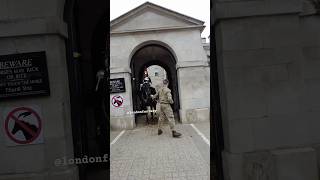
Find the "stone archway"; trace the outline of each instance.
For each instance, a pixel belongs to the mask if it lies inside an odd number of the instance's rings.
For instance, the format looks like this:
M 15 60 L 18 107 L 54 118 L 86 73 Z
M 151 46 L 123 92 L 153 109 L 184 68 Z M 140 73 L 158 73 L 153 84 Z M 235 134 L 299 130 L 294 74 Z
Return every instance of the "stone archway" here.
M 172 91 L 173 98 L 175 102 L 172 107 L 176 118 L 179 119 L 179 114 L 180 104 L 179 100 L 178 81 L 176 66 L 177 61 L 172 51 L 163 45 L 158 43 L 147 43 L 140 47 L 135 51 L 133 53 L 130 63 L 132 82 L 132 94 L 133 110 L 141 110 L 139 104 L 140 106 L 140 100 L 138 96 L 137 97 L 138 88 L 142 80 L 144 68 L 154 65 L 158 65 L 165 69 L 167 73 L 167 77 L 169 81 L 169 87 Z

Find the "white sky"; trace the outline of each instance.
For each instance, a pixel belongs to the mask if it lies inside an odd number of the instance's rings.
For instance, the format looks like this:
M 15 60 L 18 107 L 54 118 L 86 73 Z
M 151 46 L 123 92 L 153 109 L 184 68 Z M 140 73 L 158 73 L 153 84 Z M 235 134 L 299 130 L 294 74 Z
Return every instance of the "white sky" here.
M 205 22 L 205 26 L 206 26 L 203 32 L 202 33 L 202 37 L 206 37 L 207 39 L 210 34 L 210 0 L 147 0 L 150 2 L 166 8 L 180 13 L 200 20 Z M 110 0 L 110 20 L 112 20 L 127 12 L 140 5 L 146 2 L 146 0 Z

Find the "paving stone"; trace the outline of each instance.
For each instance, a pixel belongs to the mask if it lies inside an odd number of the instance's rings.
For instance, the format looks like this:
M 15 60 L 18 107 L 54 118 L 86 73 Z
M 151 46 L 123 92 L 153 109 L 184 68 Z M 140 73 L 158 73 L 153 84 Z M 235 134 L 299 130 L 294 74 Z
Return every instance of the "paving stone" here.
M 163 135 L 157 136 L 157 126 L 150 126 L 140 127 L 133 130 L 128 130 L 120 137 L 116 143 L 111 146 L 110 166 L 111 180 L 125 179 L 130 180 L 158 179 L 164 180 L 168 179 L 187 180 L 191 179 L 196 180 L 209 179 L 209 165 L 203 158 L 192 139 L 187 133 L 185 129 L 187 125 L 178 124 L 175 128 L 184 135 L 180 138 L 172 138 L 169 127 L 165 127 Z

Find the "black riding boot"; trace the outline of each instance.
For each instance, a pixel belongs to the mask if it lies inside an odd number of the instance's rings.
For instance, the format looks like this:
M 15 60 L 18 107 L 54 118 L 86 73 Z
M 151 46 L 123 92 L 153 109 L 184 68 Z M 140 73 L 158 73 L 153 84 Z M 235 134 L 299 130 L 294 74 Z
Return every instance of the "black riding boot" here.
M 181 136 L 182 134 L 175 131 L 172 131 L 172 136 L 175 138 L 177 138 Z

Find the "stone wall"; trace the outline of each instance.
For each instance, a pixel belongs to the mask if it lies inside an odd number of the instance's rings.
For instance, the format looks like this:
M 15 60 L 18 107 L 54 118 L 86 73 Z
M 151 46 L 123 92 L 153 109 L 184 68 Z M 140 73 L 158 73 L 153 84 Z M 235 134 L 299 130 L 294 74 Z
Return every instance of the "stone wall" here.
M 138 50 L 141 45 L 150 43 L 162 45 L 171 50 L 177 62 L 176 68 L 177 68 L 180 108 L 180 120 L 185 123 L 199 121 L 209 121 L 210 94 L 209 90 L 210 86 L 210 72 L 209 65 L 206 54 L 203 48 L 199 29 L 187 29 L 183 30 L 176 30 L 160 31 L 141 32 L 118 34 L 111 34 L 110 41 L 110 58 L 111 78 L 115 76 L 111 69 L 128 69 L 122 75 L 118 74 L 117 76 L 126 76 L 125 73 L 129 75 L 131 58 L 136 50 Z M 132 97 L 128 94 L 131 94 L 131 79 L 126 81 L 128 88 L 126 93 L 127 97 Z M 113 116 L 114 108 L 111 108 L 111 116 L 112 122 L 120 121 L 118 117 Z M 131 99 L 126 99 L 131 106 L 123 109 L 123 115 L 129 109 L 133 109 Z M 118 124 L 115 128 L 118 129 L 122 126 L 127 126 Z M 133 124 L 130 122 L 123 122 L 125 124 Z
M 306 16 L 302 16 L 300 20 L 301 32 L 301 40 L 300 38 L 303 60 L 303 80 L 304 84 L 302 97 L 303 97 L 302 104 L 304 108 L 304 115 L 303 119 L 308 123 L 309 132 L 310 140 L 311 138 L 312 147 L 316 150 L 318 162 L 318 168 L 320 173 L 320 136 L 318 127 L 320 126 L 319 120 L 320 114 L 320 51 L 320 15 L 308 15 Z
M 0 102 L 0 112 L 1 130 L 3 122 L 3 108 L 10 107 L 36 105 L 41 108 L 43 119 L 43 129 L 44 143 L 35 145 L 26 145 L 10 147 L 6 146 L 5 141 L 5 136 L 2 129 L 0 135 L 0 179 L 20 180 L 33 179 L 58 179 L 65 180 L 78 179 L 77 167 L 69 166 L 58 167 L 54 165 L 55 160 L 62 157 L 73 158 L 73 149 L 70 110 L 68 79 L 66 60 L 65 40 L 67 37 L 67 29 L 66 25 L 63 21 L 64 1 L 60 0 L 43 1 L 37 0 L 24 1 L 8 0 L 0 0 L 0 55 L 19 53 L 43 51 L 46 52 L 51 95 L 46 97 L 38 97 L 22 98 L 11 100 L 5 100 Z
M 136 125 L 134 120 L 135 117 L 133 113 L 132 91 L 130 70 L 129 69 L 121 68 L 111 68 L 110 71 L 110 77 L 111 79 L 116 78 L 124 78 L 125 82 L 126 90 L 126 92 L 120 93 L 114 93 L 110 94 L 110 124 L 111 130 L 124 129 L 133 129 Z M 120 107 L 116 107 L 112 105 L 112 99 L 114 96 L 118 96 L 118 95 L 122 97 L 123 99 L 123 103 Z
M 280 1 L 267 0 L 263 1 L 221 1 L 215 0 L 214 12 L 217 23 L 215 27 L 216 32 L 215 36 L 217 47 L 218 66 L 223 122 L 225 148 L 223 154 L 225 179 L 232 180 L 264 179 L 289 180 L 319 180 L 318 166 L 316 160 L 316 149 L 313 145 L 320 143 L 320 135 L 316 127 L 319 127 L 319 100 L 318 96 L 319 86 L 319 52 L 320 18 L 313 13 L 304 16 L 304 2 L 299 0 L 289 1 L 284 0 Z

